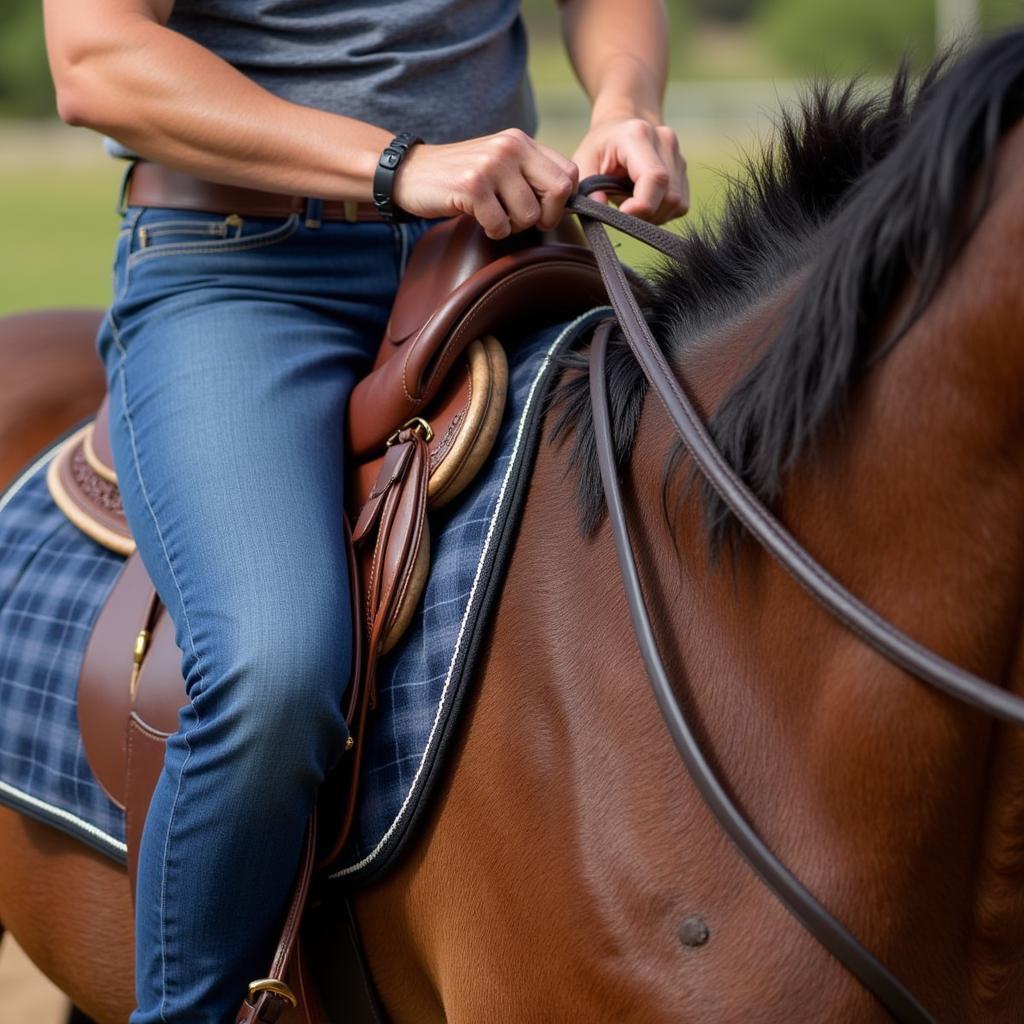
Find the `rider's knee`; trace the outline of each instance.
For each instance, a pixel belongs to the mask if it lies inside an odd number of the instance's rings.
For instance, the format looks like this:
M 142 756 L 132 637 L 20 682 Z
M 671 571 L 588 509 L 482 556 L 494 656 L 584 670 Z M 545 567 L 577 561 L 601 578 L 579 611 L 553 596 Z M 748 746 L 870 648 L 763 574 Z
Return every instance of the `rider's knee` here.
M 352 640 L 340 623 L 337 630 L 302 630 L 283 624 L 266 624 L 225 645 L 216 659 L 212 659 L 195 703 L 200 716 L 236 759 L 270 771 L 322 774 L 340 753 L 347 735 L 341 703 L 352 671 Z

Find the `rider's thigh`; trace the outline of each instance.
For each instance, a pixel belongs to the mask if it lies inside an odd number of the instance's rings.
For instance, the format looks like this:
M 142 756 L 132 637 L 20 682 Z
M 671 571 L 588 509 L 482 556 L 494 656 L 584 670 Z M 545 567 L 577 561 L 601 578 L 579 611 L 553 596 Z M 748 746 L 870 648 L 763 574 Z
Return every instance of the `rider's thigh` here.
M 319 688 L 329 664 L 337 677 L 335 700 L 347 681 L 351 628 L 343 531 L 345 414 L 349 390 L 372 362 L 400 270 L 401 240 L 384 224 L 340 225 L 316 235 L 288 217 L 237 238 L 190 238 L 204 223 L 178 211 L 129 210 L 115 265 L 115 299 L 97 341 L 110 386 L 112 447 L 127 514 L 140 555 L 175 623 L 190 698 L 215 681 L 246 677 L 248 698 L 259 705 L 272 696 L 281 707 L 282 686 Z M 292 672 L 282 672 L 281 658 L 292 658 Z M 253 692 L 262 685 L 276 688 L 273 695 Z

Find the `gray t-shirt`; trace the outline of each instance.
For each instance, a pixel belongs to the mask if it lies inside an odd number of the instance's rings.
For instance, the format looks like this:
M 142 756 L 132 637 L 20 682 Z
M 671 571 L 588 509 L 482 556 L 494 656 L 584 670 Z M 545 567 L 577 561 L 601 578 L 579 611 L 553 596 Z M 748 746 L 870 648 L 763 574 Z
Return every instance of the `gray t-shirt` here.
M 532 135 L 536 129 L 536 108 L 526 69 L 527 43 L 518 0 L 216 0 L 177 0 L 168 26 L 212 50 L 272 93 L 300 104 L 354 117 L 394 131 L 409 130 L 434 143 L 457 141 L 517 126 Z

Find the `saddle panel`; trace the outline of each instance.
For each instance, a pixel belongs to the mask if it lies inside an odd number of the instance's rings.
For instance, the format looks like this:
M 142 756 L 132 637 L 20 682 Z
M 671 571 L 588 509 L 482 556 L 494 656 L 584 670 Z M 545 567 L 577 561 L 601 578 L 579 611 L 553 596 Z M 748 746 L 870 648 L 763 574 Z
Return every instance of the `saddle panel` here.
M 94 424 L 88 424 L 69 437 L 50 464 L 47 474 L 47 483 L 52 497 L 71 522 L 99 544 L 125 556 L 132 554 L 135 549 L 135 543 L 126 519 L 116 477 L 112 480 L 96 471 L 86 455 L 87 442 L 95 433 Z

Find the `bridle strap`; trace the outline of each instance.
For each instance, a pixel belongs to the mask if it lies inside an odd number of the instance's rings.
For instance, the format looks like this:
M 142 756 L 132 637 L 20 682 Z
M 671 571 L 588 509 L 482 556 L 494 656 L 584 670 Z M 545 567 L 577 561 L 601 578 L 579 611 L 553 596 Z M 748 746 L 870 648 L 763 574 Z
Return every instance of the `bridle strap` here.
M 700 417 L 673 374 L 642 315 L 608 237 L 598 218 L 619 227 L 620 210 L 613 222 L 609 207 L 573 196 L 567 207 L 577 212 L 595 257 L 623 334 L 649 382 L 661 400 L 680 437 L 702 475 L 752 535 L 800 585 L 829 612 L 892 662 L 943 692 L 1002 721 L 1024 727 L 1024 699 L 986 681 L 940 657 L 892 625 L 843 586 L 803 549 L 723 459 Z M 629 233 L 645 241 L 645 233 L 631 225 Z M 599 215 L 592 210 L 595 206 L 603 209 Z
M 577 194 L 567 205 L 578 214 L 594 254 L 624 337 L 702 475 L 752 535 L 811 596 L 873 648 L 910 673 L 955 698 L 1011 724 L 1024 725 L 1024 700 L 946 661 L 900 631 L 852 594 L 814 560 L 770 513 L 721 456 L 702 420 L 671 370 L 648 328 L 601 222 L 608 223 L 674 257 L 683 255 L 679 238 Z M 754 870 L 802 924 L 862 982 L 897 1020 L 914 1024 L 933 1020 L 902 984 L 830 914 L 772 853 L 739 811 L 715 775 L 691 733 L 660 658 L 635 566 L 615 470 L 605 379 L 605 352 L 612 321 L 599 327 L 590 346 L 590 385 L 598 456 L 609 515 L 627 599 L 643 661 L 659 707 L 677 749 L 704 801 Z M 600 189 L 624 191 L 617 179 L 595 178 L 581 184 L 581 191 Z
M 759 877 L 806 929 L 862 982 L 897 1020 L 911 1024 L 931 1024 L 932 1018 L 913 996 L 802 884 L 771 851 L 735 805 L 702 752 L 688 724 L 661 660 L 636 568 L 615 469 L 606 390 L 605 358 L 606 342 L 614 322 L 608 320 L 599 326 L 590 343 L 590 386 L 597 451 L 606 500 L 626 597 L 639 647 L 655 698 L 676 748 L 696 788 L 721 827 Z

